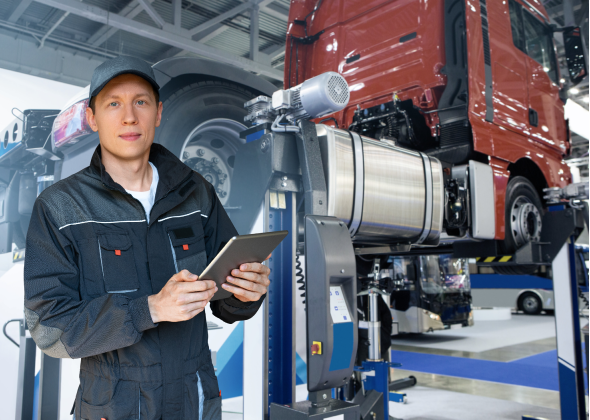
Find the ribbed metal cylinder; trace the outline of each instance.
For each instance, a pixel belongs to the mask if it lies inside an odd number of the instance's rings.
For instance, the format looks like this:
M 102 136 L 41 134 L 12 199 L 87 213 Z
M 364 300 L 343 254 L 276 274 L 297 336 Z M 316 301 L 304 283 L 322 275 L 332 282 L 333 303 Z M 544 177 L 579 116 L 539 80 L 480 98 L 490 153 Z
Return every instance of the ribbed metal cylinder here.
M 378 302 L 377 300 L 379 297 L 377 293 L 372 290 L 369 295 L 369 320 L 368 331 L 369 345 L 368 358 L 371 360 L 381 360 L 380 334 L 380 330 L 381 324 L 378 320 Z
M 441 233 L 444 201 L 444 188 L 442 166 L 438 160 L 418 152 L 407 150 L 349 132 L 322 125 L 316 125 L 319 139 L 328 193 L 328 215 L 338 217 L 349 225 L 354 241 L 363 243 L 386 242 L 421 243 L 429 244 L 437 243 Z

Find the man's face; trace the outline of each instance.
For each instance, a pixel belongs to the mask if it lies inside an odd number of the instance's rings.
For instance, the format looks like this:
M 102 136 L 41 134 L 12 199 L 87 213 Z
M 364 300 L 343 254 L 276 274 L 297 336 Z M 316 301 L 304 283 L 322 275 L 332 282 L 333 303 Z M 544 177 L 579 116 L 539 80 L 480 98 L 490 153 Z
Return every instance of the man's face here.
M 111 79 L 95 98 L 94 113 L 87 107 L 86 114 L 87 120 L 92 130 L 98 131 L 102 151 L 110 154 L 119 159 L 126 160 L 136 160 L 148 154 L 154 138 L 155 128 L 160 125 L 162 109 L 162 103 L 157 103 L 152 87 L 146 80 L 139 76 L 131 74 L 124 74 Z

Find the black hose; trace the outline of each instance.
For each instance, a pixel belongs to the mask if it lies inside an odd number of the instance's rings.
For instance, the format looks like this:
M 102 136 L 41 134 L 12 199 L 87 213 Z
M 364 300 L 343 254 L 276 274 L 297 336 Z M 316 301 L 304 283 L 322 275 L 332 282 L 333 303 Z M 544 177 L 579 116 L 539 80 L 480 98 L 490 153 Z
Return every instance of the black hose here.
M 306 286 L 305 277 L 303 273 L 302 265 L 300 259 L 300 254 L 301 253 L 297 252 L 296 257 L 296 271 L 295 275 L 297 284 L 299 284 L 298 290 L 300 290 L 304 292 L 299 296 L 303 298 L 303 302 L 302 302 L 305 306 L 306 300 L 305 302 L 306 292 Z
M 13 319 L 6 322 L 3 327 L 3 332 L 6 338 L 16 345 L 18 347 L 20 347 L 20 345 L 13 339 L 7 334 L 6 329 L 9 323 L 16 322 L 18 321 L 19 323 L 24 321 L 21 319 Z
M 327 117 L 329 118 L 325 118 L 320 121 L 319 120 L 319 124 L 323 124 L 321 123 L 332 120 L 337 128 L 339 128 L 337 120 L 333 117 Z

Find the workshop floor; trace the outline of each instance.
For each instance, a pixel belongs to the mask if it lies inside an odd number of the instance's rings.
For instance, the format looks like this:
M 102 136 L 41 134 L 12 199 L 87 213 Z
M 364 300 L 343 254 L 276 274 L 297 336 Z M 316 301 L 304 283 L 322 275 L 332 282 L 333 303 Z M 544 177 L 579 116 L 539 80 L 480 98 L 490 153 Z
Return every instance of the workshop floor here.
M 488 406 L 496 408 L 498 400 L 506 401 L 506 406 L 517 407 L 510 403 L 523 404 L 514 414 L 528 414 L 526 405 L 552 410 L 557 410 L 555 414 L 559 417 L 559 397 L 557 379 L 557 367 L 554 317 L 547 315 L 529 316 L 521 314 L 513 314 L 510 321 L 480 321 L 472 327 L 459 330 L 449 330 L 428 334 L 394 337 L 392 341 L 392 360 L 407 358 L 403 368 L 395 370 L 395 379 L 412 375 L 416 377 L 419 385 L 425 387 L 494 399 L 496 403 Z M 426 360 L 421 364 L 414 363 L 406 356 L 413 353 L 415 357 L 417 353 L 449 357 L 448 361 L 458 366 L 455 370 L 442 360 L 435 360 L 445 365 L 445 370 L 427 369 Z M 468 374 L 461 369 L 461 358 L 476 359 L 462 364 L 466 366 L 473 364 Z M 503 379 L 498 377 L 498 371 L 507 372 Z M 535 376 L 541 377 L 541 381 L 535 383 Z
M 521 420 L 522 415 L 526 415 L 543 418 L 549 420 L 560 420 L 559 410 L 549 408 L 488 397 L 472 395 L 456 392 L 431 388 L 427 386 L 416 386 L 404 391 L 407 396 L 406 404 L 390 403 L 390 415 L 397 419 L 410 420 L 477 420 L 482 419 L 505 420 Z
M 514 313 L 510 321 L 480 321 L 472 327 L 459 330 L 449 330 L 426 334 L 402 335 L 392 339 L 392 361 L 396 362 L 396 357 L 405 359 L 404 367 L 413 369 L 395 369 L 394 379 L 414 375 L 419 385 L 402 391 L 407 395 L 407 404 L 390 403 L 391 416 L 406 420 L 426 420 L 521 419 L 523 414 L 553 420 L 559 420 L 559 394 L 555 386 L 557 361 L 553 364 L 556 346 L 554 317 L 548 315 L 530 316 Z M 223 420 L 242 420 L 242 398 L 223 400 Z M 521 376 L 519 381 L 516 375 L 506 374 L 507 380 L 482 380 L 476 378 L 492 375 L 495 367 L 519 370 Z M 526 379 L 527 368 L 532 375 L 540 375 L 545 380 L 537 382 Z M 461 371 L 466 372 L 465 365 L 475 364 L 476 374 L 469 373 L 461 377 Z M 298 401 L 306 398 L 305 385 L 297 387 Z M 437 358 L 442 356 L 448 357 L 441 362 Z M 581 319 L 581 325 L 587 323 L 588 319 Z M 472 359 L 463 363 L 460 358 Z M 422 361 L 416 353 L 423 354 Z M 525 382 L 528 386 L 518 385 Z M 445 374 L 436 373 L 442 370 Z M 453 362 L 457 368 L 453 369 Z

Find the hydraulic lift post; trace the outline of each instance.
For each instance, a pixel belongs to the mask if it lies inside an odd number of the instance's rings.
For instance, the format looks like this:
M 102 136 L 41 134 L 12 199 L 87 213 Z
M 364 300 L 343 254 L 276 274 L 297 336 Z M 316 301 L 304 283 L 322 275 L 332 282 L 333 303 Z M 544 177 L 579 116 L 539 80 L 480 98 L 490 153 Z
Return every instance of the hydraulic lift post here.
M 579 311 L 575 262 L 575 236 L 570 236 L 552 262 L 553 282 L 555 309 L 555 324 L 556 328 L 558 373 L 560 398 L 561 417 L 565 419 L 577 419 L 582 420 L 587 418 L 582 351 L 582 346 Z M 569 211 L 559 209 L 549 211 Z

